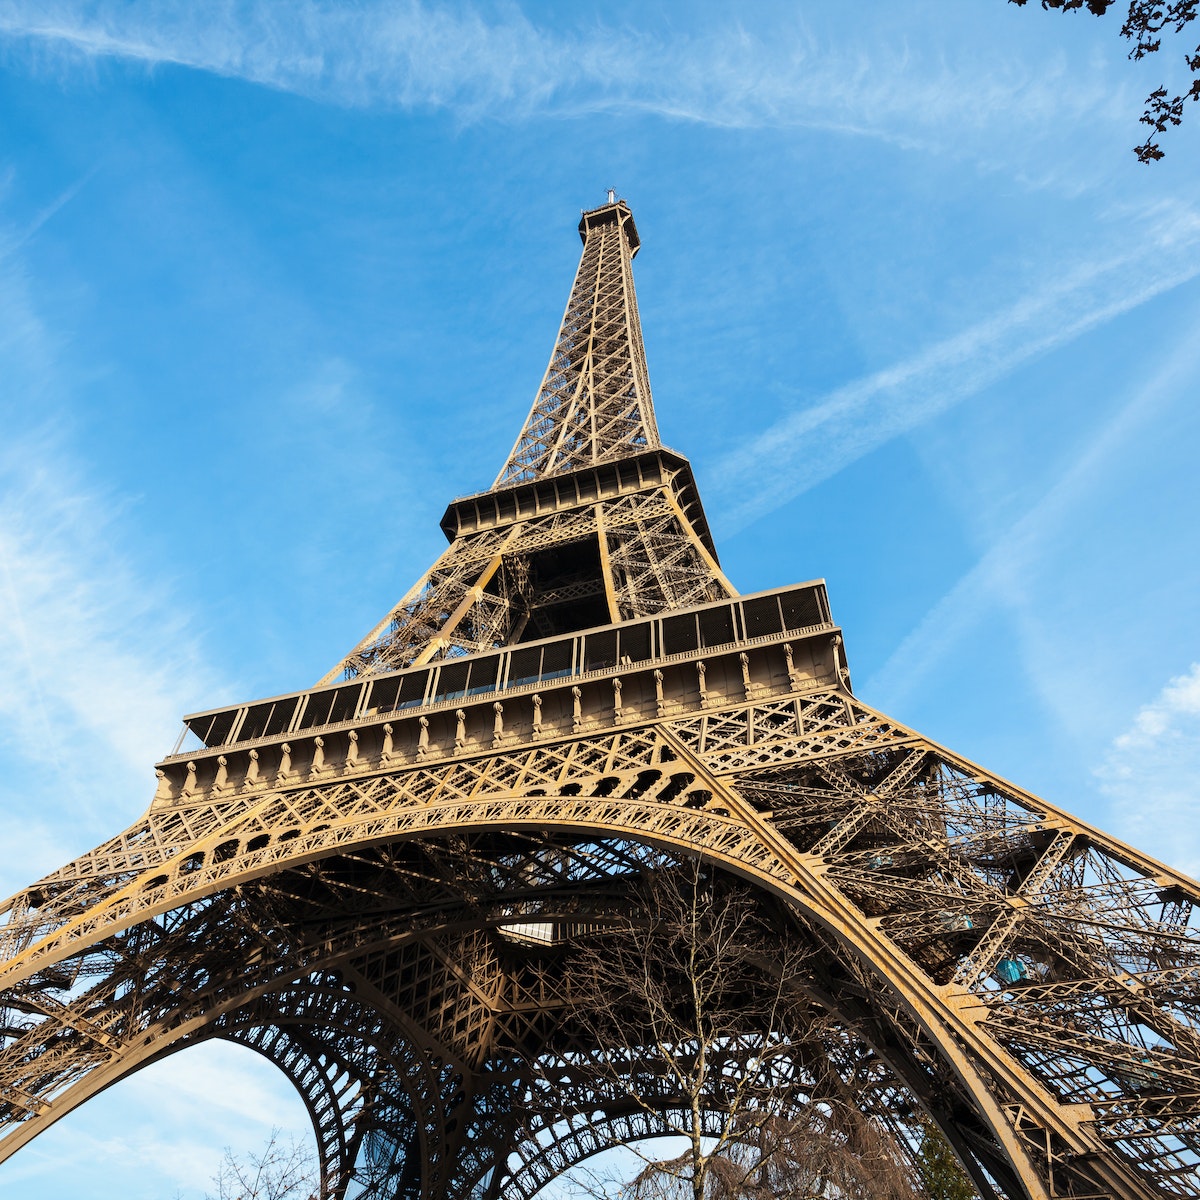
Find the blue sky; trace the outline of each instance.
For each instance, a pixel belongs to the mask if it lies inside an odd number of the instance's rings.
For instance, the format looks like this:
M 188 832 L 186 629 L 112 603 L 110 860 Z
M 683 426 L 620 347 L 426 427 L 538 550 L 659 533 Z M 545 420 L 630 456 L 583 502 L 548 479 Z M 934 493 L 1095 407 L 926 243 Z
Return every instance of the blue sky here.
M 663 440 L 691 456 L 729 576 L 745 591 L 825 576 L 861 696 L 969 756 L 1195 874 L 1200 868 L 1200 628 L 1197 624 L 1200 412 L 1200 110 L 1164 141 L 1167 159 L 1145 168 L 1130 154 L 1145 93 L 1180 74 L 1175 60 L 1126 63 L 1117 21 L 982 0 L 886 0 L 728 5 L 318 3 L 0 2 L 0 671 L 0 890 L 8 893 L 137 817 L 183 712 L 309 685 L 355 643 L 438 553 L 445 501 L 488 485 L 503 461 L 544 369 L 578 255 L 576 216 L 613 186 L 632 203 L 644 245 L 635 267 L 651 377 Z M 300 1103 L 250 1054 L 217 1047 L 187 1053 L 110 1091 L 0 1168 L 0 1197 L 200 1197 L 225 1145 L 257 1145 L 271 1126 L 302 1127 Z

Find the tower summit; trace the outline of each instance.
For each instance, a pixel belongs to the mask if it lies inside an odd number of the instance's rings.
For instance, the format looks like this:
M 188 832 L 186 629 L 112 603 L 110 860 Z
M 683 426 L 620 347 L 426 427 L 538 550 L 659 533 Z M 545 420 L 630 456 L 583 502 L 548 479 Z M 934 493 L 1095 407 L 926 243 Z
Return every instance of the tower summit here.
M 584 248 L 553 353 L 533 407 L 495 486 L 549 476 L 661 445 L 655 421 L 631 266 L 641 243 L 629 207 L 622 199 L 583 214 L 578 227 Z
M 773 935 L 808 946 L 795 1004 L 768 1029 L 790 1116 L 812 1105 L 854 1105 L 911 1161 L 929 1121 L 941 1128 L 984 1200 L 1194 1198 L 1200 1188 L 1200 886 L 871 708 L 852 691 L 842 638 L 820 581 L 740 596 L 723 574 L 687 460 L 660 444 L 630 269 L 640 244 L 630 207 L 613 196 L 580 220 L 583 252 L 548 368 L 514 447 L 491 489 L 452 502 L 442 520 L 448 549 L 387 615 L 316 687 L 187 716 L 182 743 L 157 766 L 154 800 L 131 827 L 0 905 L 0 1158 L 8 1157 L 67 1112 L 148 1063 L 214 1037 L 255 1048 L 293 1081 L 311 1113 L 321 1159 L 321 1200 L 529 1200 L 552 1178 L 604 1148 L 665 1133 L 694 1110 L 671 1071 L 646 1075 L 657 1052 L 631 1019 L 622 1045 L 598 1044 L 585 995 L 566 984 L 578 956 L 611 946 L 617 917 L 651 921 L 641 884 L 687 860 L 750 885 Z M 702 1124 L 730 1116 L 725 1069 L 698 1098 Z M 765 1069 L 736 1035 L 720 1046 L 733 1073 Z M 613 1079 L 613 1064 L 653 1086 L 636 1105 Z

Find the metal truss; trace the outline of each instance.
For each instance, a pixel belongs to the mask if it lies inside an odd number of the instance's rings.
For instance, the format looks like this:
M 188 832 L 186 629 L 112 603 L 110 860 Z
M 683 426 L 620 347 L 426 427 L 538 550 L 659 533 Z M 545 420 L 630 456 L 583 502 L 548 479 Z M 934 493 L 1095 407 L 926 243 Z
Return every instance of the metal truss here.
M 848 1070 L 845 1086 L 911 1145 L 914 1114 L 925 1108 L 948 1131 L 984 1186 L 1012 1196 L 1192 1196 L 1200 1157 L 1200 943 L 1196 886 L 835 691 L 737 705 L 685 718 L 277 792 L 195 837 L 180 822 L 147 863 L 139 850 L 104 847 L 55 880 L 89 880 L 87 892 L 48 910 L 10 904 L 1 1084 L 8 1153 L 82 1100 L 151 1059 L 208 1036 L 236 1037 L 278 1061 L 305 1095 L 319 1132 L 330 1197 L 377 1171 L 396 1195 L 472 1195 L 486 1177 L 497 1195 L 520 1195 L 599 1146 L 627 1136 L 631 1119 L 589 1089 L 588 1048 L 569 1039 L 570 1000 L 560 990 L 564 954 L 622 905 L 628 882 L 673 854 L 694 853 L 779 897 L 822 954 L 809 986 L 814 1008 L 835 1016 L 841 1045 L 807 1056 L 822 1063 L 826 1094 L 840 1054 L 879 1073 L 869 1088 Z M 559 1077 L 565 1092 L 536 1091 L 535 1078 Z M 798 1103 L 810 1098 L 815 1076 L 797 1088 Z M 122 844 L 134 848 L 146 839 L 139 827 Z
M 598 597 L 600 624 L 688 607 L 737 594 L 686 515 L 669 483 L 644 490 L 456 538 L 431 569 L 388 615 L 323 681 L 367 676 L 443 658 L 477 653 L 529 637 L 549 636 L 570 627 L 563 620 L 562 609 L 584 598 Z M 556 564 L 545 561 L 545 553 L 555 547 L 587 547 L 582 568 L 564 577 L 552 574 Z
M 494 484 L 496 488 L 582 467 L 660 444 L 653 410 L 630 262 L 640 246 L 630 209 L 621 200 L 584 215 L 579 226 L 584 249 L 551 359 L 534 404 L 509 458 Z
M 667 1072 L 654 1076 L 644 1037 L 632 1021 L 620 1045 L 597 1045 L 587 1032 L 588 999 L 570 986 L 573 958 L 641 910 L 644 877 L 690 858 L 750 886 L 776 938 L 808 948 L 788 1020 L 769 1032 L 789 1049 L 779 1062 L 792 1110 L 840 1101 L 868 1114 L 910 1158 L 929 1119 L 944 1132 L 984 1200 L 1187 1198 L 1200 1194 L 1200 885 L 867 707 L 851 690 L 842 644 L 820 583 L 739 598 L 720 572 L 686 461 L 656 446 L 627 262 L 637 241 L 622 203 L 584 215 L 585 255 L 567 313 L 576 336 L 591 319 L 586 354 L 570 341 L 496 490 L 454 502 L 442 523 L 452 543 L 426 578 L 332 674 L 344 682 L 187 719 L 198 744 L 162 760 L 152 807 L 127 830 L 0 904 L 0 1158 L 6 1158 L 70 1110 L 148 1063 L 214 1037 L 260 1052 L 292 1080 L 313 1119 L 322 1167 L 321 1198 L 530 1200 L 548 1180 L 610 1146 L 665 1133 L 682 1100 Z M 728 1038 L 729 1061 L 754 1071 L 749 1028 Z M 654 1103 L 633 1106 L 614 1060 Z M 608 342 L 621 300 L 628 355 Z M 604 395 L 634 406 L 582 420 Z M 718 1119 L 723 1097 L 712 1092 L 704 1120 Z

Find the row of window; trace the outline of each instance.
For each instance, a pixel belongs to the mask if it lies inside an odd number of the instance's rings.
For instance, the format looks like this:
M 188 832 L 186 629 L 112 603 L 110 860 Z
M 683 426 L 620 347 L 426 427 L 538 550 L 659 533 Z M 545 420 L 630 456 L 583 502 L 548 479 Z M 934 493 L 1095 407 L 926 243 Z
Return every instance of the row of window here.
M 746 598 L 548 641 L 460 658 L 447 658 L 423 668 L 397 672 L 187 719 L 188 728 L 207 748 L 311 729 L 366 716 L 565 678 L 628 663 L 638 663 L 820 625 L 829 620 L 822 587 L 813 585 L 785 592 Z

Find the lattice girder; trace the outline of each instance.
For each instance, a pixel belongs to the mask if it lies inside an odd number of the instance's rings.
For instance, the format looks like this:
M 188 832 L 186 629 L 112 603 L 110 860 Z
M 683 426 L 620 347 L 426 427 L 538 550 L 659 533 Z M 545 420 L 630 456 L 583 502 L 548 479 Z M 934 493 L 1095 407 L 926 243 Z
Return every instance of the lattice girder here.
M 508 524 L 458 534 L 427 574 L 325 679 L 366 677 L 447 656 L 470 654 L 522 640 L 530 613 L 592 595 L 606 599 L 608 620 L 622 621 L 657 612 L 686 608 L 738 594 L 721 570 L 712 550 L 685 510 L 692 488 L 685 466 L 669 471 L 642 472 L 640 490 L 625 492 L 618 474 L 611 475 L 610 496 L 603 495 L 604 481 L 598 483 L 599 501 L 579 500 L 571 507 L 516 518 L 510 514 Z M 539 555 L 558 547 L 590 546 L 594 551 L 577 578 L 538 579 Z
M 586 214 L 580 224 L 584 249 L 549 366 L 526 423 L 495 486 L 557 473 L 659 445 L 630 264 L 639 244 L 629 207 L 621 200 Z
M 856 955 L 877 985 L 881 976 L 958 1080 L 959 1101 L 981 1106 L 995 1135 L 998 1123 L 1033 1145 L 1030 1120 L 1068 1145 L 1040 1166 L 1015 1167 L 1027 1180 L 1112 1148 L 1107 1185 L 1123 1196 L 1143 1194 L 1125 1162 L 1158 1176 L 1187 1170 L 1196 1150 L 1196 1027 L 1199 952 L 1193 911 L 1180 924 L 1188 883 L 973 767 L 838 692 L 790 700 L 740 706 L 689 718 L 348 781 L 287 789 L 142 866 L 120 861 L 108 897 L 8 960 L 0 977 L 10 996 L 44 1017 L 5 1047 L 0 1078 L 14 1114 L 40 1124 L 149 1057 L 141 1045 L 112 1059 L 111 1044 L 145 1037 L 124 998 L 140 994 L 204 927 L 242 928 L 217 901 L 256 886 L 275 903 L 295 903 L 295 879 L 312 877 L 328 905 L 349 911 L 349 894 L 320 865 L 414 839 L 482 836 L 503 828 L 538 837 L 630 838 L 676 851 L 697 852 L 782 896 Z M 457 1044 L 444 1026 L 425 1030 L 432 1041 L 481 1070 L 489 1037 L 507 1044 L 544 1036 L 556 1005 L 543 996 L 527 1013 L 498 1020 L 485 994 Z M 382 947 L 413 926 L 392 891 L 393 926 L 352 927 L 347 944 L 390 990 L 388 970 L 365 948 L 368 937 Z M 709 798 L 695 808 L 682 790 L 667 804 L 646 797 L 646 771 L 684 767 Z M 178 984 L 216 1020 L 249 1001 L 242 995 L 220 1000 L 203 961 L 191 952 L 192 973 Z M 996 976 L 996 961 L 1032 962 L 1032 950 L 1054 949 L 1054 976 L 1015 984 Z M 436 875 L 442 901 L 471 879 L 471 854 Z M 312 970 L 311 952 L 297 943 L 277 969 Z M 418 938 L 445 965 L 461 959 L 462 943 L 453 939 L 446 950 Z M 988 1113 L 978 1094 L 999 1094 L 999 1080 L 1017 1093 Z M 456 928 L 477 930 L 480 914 L 459 906 Z M 78 1001 L 71 992 L 89 973 L 104 980 Z M 282 976 L 235 984 L 265 995 Z M 262 955 L 249 931 L 234 961 Z M 168 1046 L 195 1034 L 203 1022 L 168 1035 Z M 424 872 L 417 893 L 427 905 L 433 872 Z M 1080 921 L 1081 887 L 1090 898 L 1089 921 Z M 1016 896 L 1020 922 L 1008 921 Z
M 586 1159 L 637 1138 L 660 1138 L 688 1125 L 687 1099 L 678 1092 L 678 1080 L 663 1069 L 656 1080 L 643 1069 L 634 1084 L 611 1075 L 612 1053 L 605 1054 L 607 1070 L 576 1059 L 561 1067 L 560 1062 L 538 1064 L 537 1075 L 543 1086 L 534 1090 L 504 1170 L 493 1173 L 492 1196 L 529 1197 L 544 1185 Z M 777 1073 L 794 1085 L 789 1114 L 801 1112 L 809 1103 L 846 1102 L 850 1096 L 866 1115 L 890 1132 L 901 1155 L 917 1141 L 917 1109 L 910 1093 L 898 1082 L 878 1056 L 837 1030 L 822 1028 L 823 1041 L 842 1039 L 834 1049 L 818 1040 L 797 1044 L 795 1057 L 777 1062 Z M 866 1078 L 844 1079 L 830 1065 L 842 1047 L 852 1050 L 846 1059 L 869 1063 Z M 715 1136 L 721 1129 L 722 1111 L 719 1105 L 702 1108 L 706 1131 Z M 633 1044 L 628 1051 L 629 1064 L 653 1063 L 653 1052 Z M 735 1049 L 726 1048 L 731 1058 L 741 1063 L 741 1069 L 752 1072 L 745 1062 L 754 1052 L 750 1047 L 740 1060 Z M 491 1166 L 481 1158 L 475 1165 L 476 1182 L 487 1177 Z M 850 1066 L 846 1075 L 864 1074 Z
M 368 1097 L 368 1086 L 361 1077 L 365 1063 L 362 1044 L 352 1059 L 339 1052 L 323 1028 L 319 1037 L 312 1037 L 310 1031 L 272 1023 L 223 1031 L 220 1036 L 232 1042 L 242 1044 L 260 1053 L 284 1073 L 304 1100 L 316 1138 L 321 1179 L 327 1194 L 341 1194 L 351 1183 L 361 1140 L 363 1111 Z
M 414 1039 L 411 1024 L 397 1018 L 348 967 L 332 972 L 319 972 L 288 987 L 269 992 L 205 1029 L 202 1036 L 224 1038 L 256 1046 L 263 1042 L 301 1047 L 301 1060 L 307 1071 L 287 1072 L 313 1114 L 321 1155 L 322 1197 L 341 1197 L 353 1183 L 356 1196 L 419 1198 L 444 1188 L 446 1130 L 458 1095 L 453 1069 L 442 1066 Z M 381 1139 L 391 1148 L 391 1154 L 378 1151 Z M 326 1152 L 326 1143 L 332 1143 L 336 1153 Z M 314 1102 L 314 1093 L 326 1103 Z
M 382 995 L 368 982 L 368 975 L 380 987 L 385 986 L 403 1004 L 403 998 L 388 982 L 387 971 L 381 971 L 379 952 L 356 946 L 352 951 L 359 966 L 350 969 L 344 958 L 332 958 L 315 974 L 307 975 L 303 982 L 289 985 L 282 990 L 268 990 L 238 1007 L 222 1000 L 218 983 L 210 981 L 207 993 L 196 994 L 199 990 L 195 979 L 191 984 L 194 993 L 185 1001 L 189 1008 L 199 1007 L 215 1016 L 215 1020 L 189 1036 L 185 1028 L 179 1045 L 199 1037 L 228 1036 L 262 1046 L 262 1039 L 273 1024 L 281 1022 L 293 1035 L 298 1026 L 304 1026 L 304 1037 L 323 1046 L 323 1057 L 327 1060 L 339 1059 L 339 1070 L 348 1071 L 356 1064 L 360 1073 L 378 1054 L 372 1047 L 397 1041 L 395 1037 L 381 1039 L 379 1034 L 370 1034 L 377 1026 L 376 1018 L 342 1016 L 349 1005 L 361 1010 L 364 997 Z M 250 946 L 222 944 L 218 931 L 247 923 L 233 920 L 230 910 L 223 910 L 215 921 L 212 914 L 201 914 L 202 925 L 191 924 L 179 930 L 177 936 L 185 942 L 203 939 L 212 962 L 228 964 L 255 957 Z M 604 873 L 595 874 L 596 850 L 572 857 L 573 866 L 567 867 L 568 855 L 563 851 L 554 852 L 558 870 L 549 873 L 553 881 L 569 875 L 573 880 L 593 874 L 599 880 Z M 527 854 L 515 859 L 510 855 L 508 887 L 514 877 L 530 878 L 529 865 L 534 860 Z M 627 849 L 604 854 L 607 861 L 629 868 L 637 865 L 637 859 L 630 859 Z M 469 857 L 458 856 L 453 877 L 460 880 L 470 878 L 472 871 L 462 869 L 466 863 L 481 861 L 477 854 Z M 276 908 L 280 893 L 295 899 L 303 889 L 294 884 L 285 887 L 272 886 Z M 326 954 L 346 954 L 346 946 L 335 946 L 326 933 L 314 939 L 324 945 Z M 345 896 L 329 895 L 321 901 L 328 908 L 341 912 L 346 911 Z M 159 1014 L 158 1027 L 171 1031 L 180 1024 L 168 1010 Z M 354 979 L 354 996 L 349 996 L 332 981 L 339 978 L 346 981 Z M 427 1166 L 421 1175 L 427 1182 L 426 1193 L 442 1194 L 431 1182 Z M 330 1142 L 329 1130 L 318 1125 L 323 1148 Z M 536 1010 L 545 1010 L 546 995 L 538 989 Z M 428 866 L 420 875 L 427 882 L 439 874 Z M 356 1118 L 357 1125 L 370 1129 L 370 1109 L 365 1117 Z M 344 1178 L 344 1164 L 338 1171 L 329 1170 L 327 1179 Z M 311 918 L 293 913 L 293 923 L 311 924 Z M 351 1048 L 338 1051 L 337 1040 L 350 1038 Z M 292 946 L 289 959 L 305 957 L 300 947 Z M 277 925 L 284 915 L 278 911 L 272 913 L 272 923 Z M 303 1086 L 303 1079 L 297 1079 L 307 1099 L 311 1099 L 311 1090 Z M 438 919 L 444 929 L 450 914 L 443 912 Z M 470 926 L 461 922 L 468 936 L 478 938 Z M 416 973 L 422 980 L 428 980 L 428 971 L 418 969 Z M 337 975 L 329 976 L 330 964 L 337 961 Z M 444 1003 L 436 1002 L 430 1006 L 437 1011 L 444 1011 Z M 242 977 L 240 985 L 247 988 L 253 981 Z M 144 1041 L 140 1026 L 134 1042 Z M 434 1045 L 439 1054 L 446 1051 L 445 1045 Z M 426 1029 L 425 1034 L 441 1034 L 440 1030 Z M 478 1044 L 479 1038 L 475 1037 L 468 1040 L 468 1045 Z M 306 970 L 311 969 L 313 960 L 308 956 Z M 280 1039 L 273 1038 L 271 1044 L 278 1047 Z M 314 904 L 314 897 L 308 895 L 307 903 Z M 319 1106 L 314 1103 L 309 1106 L 316 1112 Z M 410 936 L 407 945 L 417 944 Z M 327 889 L 336 893 L 337 884 Z M 146 1060 L 143 1052 L 136 1061 Z M 453 958 L 459 962 L 463 956 L 459 954 Z M 412 1075 L 410 1070 L 403 1073 L 406 1078 Z M 380 1087 L 377 1078 L 372 1087 Z

